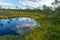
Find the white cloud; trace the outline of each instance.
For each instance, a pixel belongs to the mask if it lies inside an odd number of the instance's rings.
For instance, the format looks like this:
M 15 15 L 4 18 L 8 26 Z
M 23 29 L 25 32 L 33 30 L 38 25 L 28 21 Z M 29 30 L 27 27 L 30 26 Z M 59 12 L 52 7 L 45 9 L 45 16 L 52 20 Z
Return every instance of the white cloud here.
M 21 3 L 25 6 L 30 7 L 37 7 L 41 4 L 39 2 L 27 1 L 29 0 L 25 1 L 18 1 Z
M 19 8 L 27 8 L 25 7 L 33 8 L 34 7 L 35 8 L 43 6 L 44 4 L 48 6 L 51 6 L 51 3 L 55 1 L 53 0 L 19 0 L 19 6 L 18 4 Z M 10 3 L 0 2 L 0 5 L 6 8 L 11 7 L 9 8 L 16 9 L 16 5 Z M 21 5 L 21 6 L 20 7 L 20 5 Z
M 0 2 L 0 4 L 3 8 L 8 9 L 8 8 L 11 9 L 16 9 L 16 6 L 10 3 Z
M 33 0 L 35 1 L 31 0 L 24 0 L 26 1 L 22 0 L 19 0 L 20 4 L 21 3 L 25 6 L 32 7 L 36 7 L 34 8 L 41 6 L 45 4 L 45 5 L 50 6 L 51 6 L 51 3 L 55 1 L 53 0 Z
M 9 3 L 0 2 L 0 5 L 9 6 L 15 6 L 13 4 Z

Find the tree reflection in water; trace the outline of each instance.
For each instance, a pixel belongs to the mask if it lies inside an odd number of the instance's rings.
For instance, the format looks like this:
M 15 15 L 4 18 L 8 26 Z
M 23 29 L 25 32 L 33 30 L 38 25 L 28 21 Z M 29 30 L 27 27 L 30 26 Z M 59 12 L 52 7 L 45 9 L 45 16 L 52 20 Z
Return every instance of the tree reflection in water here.
M 3 25 L 3 24 L 0 19 L 0 27 L 4 26 Z
M 12 20 L 13 19 L 9 19 L 8 24 L 10 24 Z

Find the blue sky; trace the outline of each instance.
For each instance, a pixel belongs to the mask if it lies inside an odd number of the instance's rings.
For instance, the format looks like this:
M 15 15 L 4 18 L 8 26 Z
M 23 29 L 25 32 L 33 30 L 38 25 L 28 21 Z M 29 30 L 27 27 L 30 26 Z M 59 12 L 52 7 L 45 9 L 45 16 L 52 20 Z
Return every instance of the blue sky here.
M 35 7 L 33 8 L 40 7 L 45 4 L 45 5 L 50 6 L 51 6 L 51 3 L 55 1 L 53 0 L 0 0 L 0 5 L 4 8 L 10 8 L 15 9 L 17 5 L 19 8 L 26 8 L 27 7 L 32 8 Z

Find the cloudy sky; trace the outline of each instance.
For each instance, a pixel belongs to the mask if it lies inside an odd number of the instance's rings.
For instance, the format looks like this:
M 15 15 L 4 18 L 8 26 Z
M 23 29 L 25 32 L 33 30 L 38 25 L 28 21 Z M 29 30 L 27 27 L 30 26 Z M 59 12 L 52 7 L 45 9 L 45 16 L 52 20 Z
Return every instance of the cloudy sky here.
M 12 9 L 16 8 L 17 5 L 19 8 L 27 8 L 25 7 L 33 8 L 34 6 L 34 8 L 43 6 L 44 5 L 51 6 L 51 3 L 55 1 L 53 0 L 0 0 L 0 5 L 4 8 L 12 8 Z

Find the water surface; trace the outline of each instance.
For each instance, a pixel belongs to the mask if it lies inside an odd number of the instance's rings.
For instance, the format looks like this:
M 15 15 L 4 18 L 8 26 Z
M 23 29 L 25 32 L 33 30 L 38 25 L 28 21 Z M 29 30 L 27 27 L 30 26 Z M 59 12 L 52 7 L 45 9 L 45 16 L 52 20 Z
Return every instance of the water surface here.
M 15 35 L 23 33 L 29 29 L 30 29 L 34 27 L 38 24 L 37 23 L 35 20 L 31 18 L 21 17 L 22 18 L 18 18 L 6 19 L 0 19 L 0 35 Z

